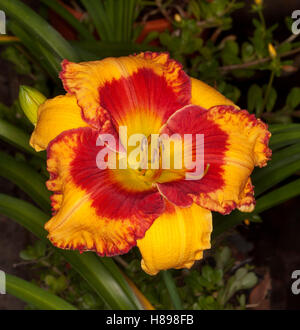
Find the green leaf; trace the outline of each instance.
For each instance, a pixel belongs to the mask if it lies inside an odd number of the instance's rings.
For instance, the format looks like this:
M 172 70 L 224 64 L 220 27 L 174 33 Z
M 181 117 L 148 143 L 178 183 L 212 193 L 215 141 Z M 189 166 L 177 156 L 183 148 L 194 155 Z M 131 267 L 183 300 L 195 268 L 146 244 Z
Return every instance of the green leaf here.
M 295 144 L 274 153 L 271 160 L 265 168 L 255 170 L 255 171 L 252 177 L 252 180 L 255 187 L 255 195 L 258 196 L 276 184 L 287 178 L 291 175 L 300 170 L 300 144 Z
M 40 43 L 38 43 L 34 40 L 32 38 L 29 33 L 26 32 L 19 24 L 14 21 L 10 21 L 8 24 L 9 29 L 13 32 L 15 36 L 19 37 L 23 44 L 30 53 L 30 54 L 35 60 L 37 65 L 42 67 L 49 75 L 58 86 L 61 83 L 58 77 L 58 73 L 61 68 L 60 62 L 61 64 L 61 57 L 57 56 L 58 55 L 52 53 L 47 49 Z
M 256 208 L 255 211 L 259 213 L 271 208 L 299 195 L 300 195 L 300 179 L 297 179 L 292 182 L 285 185 L 261 197 L 257 200 Z
M 44 241 L 37 241 L 33 246 L 34 251 L 38 259 L 39 258 L 44 257 L 46 253 L 47 245 Z
M 271 112 L 273 109 L 275 105 L 277 98 L 277 94 L 276 89 L 272 87 L 270 90 L 270 91 L 266 105 L 267 112 Z
M 111 27 L 110 29 L 110 24 L 109 17 L 110 16 L 106 15 L 102 1 L 94 0 L 81 0 L 81 1 L 83 5 L 86 9 L 99 35 L 103 41 L 110 41 L 114 38 L 112 36 L 113 32 Z
M 25 56 L 20 56 L 20 52 L 18 51 L 16 47 L 10 46 L 11 47 L 7 47 L 2 51 L 1 56 L 2 58 L 7 60 L 14 64 L 15 69 L 18 74 L 25 75 L 30 75 L 31 73 L 31 67 L 28 61 Z
M 213 269 L 208 265 L 204 265 L 202 268 L 202 276 L 207 280 L 210 282 L 212 281 L 213 275 Z
M 225 96 L 231 100 L 235 103 L 237 103 L 239 98 L 240 98 L 241 93 L 239 89 L 236 87 L 230 84 L 226 84 L 223 92 L 224 96 Z
M 14 19 L 35 38 L 37 43 L 41 43 L 50 51 L 58 56 L 62 59 L 67 59 L 73 61 L 78 61 L 79 59 L 76 53 L 65 39 L 50 25 L 39 15 L 34 11 L 22 2 L 18 0 L 1 0 L 0 5 L 0 9 L 4 11 L 8 16 Z
M 231 255 L 231 251 L 229 247 L 225 246 L 226 247 L 219 248 L 216 252 L 215 256 L 216 264 L 216 268 L 222 270 L 225 274 L 227 267 L 228 269 L 228 265 L 231 264 L 231 259 L 232 261 Z
M 257 188 L 255 189 L 257 196 L 258 196 L 272 187 L 286 179 L 297 172 L 298 171 L 300 171 L 300 160 L 290 163 L 289 164 L 283 168 L 281 168 L 275 171 L 270 172 L 264 177 L 263 182 L 258 185 L 254 186 Z
M 49 216 L 31 204 L 22 200 L 3 194 L 0 194 L 0 214 L 7 216 L 9 218 L 14 220 L 34 234 L 34 235 L 43 240 L 46 241 L 47 233 L 44 228 L 44 225 L 49 218 Z
M 163 279 L 168 291 L 173 304 L 176 310 L 183 310 L 182 305 L 179 294 L 177 290 L 177 288 L 173 278 L 170 272 L 168 271 L 162 271 L 162 275 Z
M 35 254 L 31 252 L 33 251 L 27 249 L 26 250 L 22 250 L 19 255 L 22 260 L 28 261 L 35 260 L 36 258 Z
M 254 272 L 250 272 L 245 276 L 244 276 L 241 282 L 241 286 L 240 288 L 241 290 L 245 290 L 250 289 L 256 285 L 258 281 L 257 277 Z
M 83 4 L 92 20 L 97 31 L 102 41 L 121 42 L 128 42 L 132 41 L 133 33 L 133 25 L 135 17 L 135 13 L 137 2 L 137 0 L 105 0 L 101 1 L 95 0 L 81 0 L 82 4 Z
M 224 306 L 238 291 L 243 290 L 249 289 L 256 285 L 257 281 L 257 279 L 256 275 L 252 272 L 249 273 L 246 267 L 242 267 L 237 270 L 233 276 L 231 276 L 227 282 L 225 289 L 220 290 L 217 299 L 220 304 Z
M 24 280 L 9 274 L 6 274 L 6 289 L 8 293 L 28 303 L 33 305 L 37 308 L 41 310 L 77 310 L 77 308 L 67 302 L 59 297 L 45 290 L 40 288 L 33 284 Z
M 120 309 L 125 310 L 130 309 L 142 309 L 135 305 L 131 300 L 126 294 L 123 289 L 120 285 L 115 279 L 113 275 L 107 269 L 104 265 L 99 257 L 97 257 L 95 253 L 91 252 L 86 252 L 81 255 L 79 251 L 74 251 L 60 250 L 61 253 L 64 257 L 72 266 L 89 284 L 93 289 L 106 303 L 111 309 Z
M 287 98 L 286 103 L 291 109 L 295 109 L 300 103 L 300 88 L 298 87 L 294 87 L 290 92 Z
M 294 130 L 279 132 L 278 133 L 273 135 L 270 140 L 270 148 L 274 151 L 282 147 L 296 143 L 300 142 L 300 130 L 298 129 L 296 130 Z
M 44 257 L 46 252 L 47 247 L 47 243 L 45 241 L 39 240 L 35 242 L 34 245 L 29 245 L 26 249 L 21 251 L 20 253 L 20 257 L 24 260 L 35 260 L 39 258 Z
M 300 124 L 294 123 L 290 123 L 292 124 L 273 124 L 269 126 L 269 128 L 270 132 L 274 135 L 275 134 L 286 132 L 295 131 L 300 131 Z
M 23 161 L 18 161 L 5 153 L 0 151 L 0 156 L 1 160 L 0 165 L 0 176 L 1 176 L 11 181 L 17 185 L 21 189 L 26 193 L 43 209 L 50 212 L 50 192 L 46 188 L 44 179 L 34 170 L 30 167 Z
M 45 153 L 36 153 L 32 147 L 30 147 L 29 142 L 30 136 L 22 130 L 19 128 L 1 119 L 0 120 L 0 139 L 1 139 L 27 152 L 28 153 L 39 157 L 45 159 Z
M 115 262 L 114 262 L 112 258 L 102 258 L 102 262 L 107 269 L 113 276 L 133 302 L 139 309 L 143 309 L 143 306 L 140 301 L 134 293 L 122 273 L 119 269 Z
M 247 62 L 251 60 L 254 54 L 254 48 L 252 44 L 248 42 L 244 42 L 242 45 L 242 51 L 241 49 L 242 54 L 242 58 L 244 62 Z
M 251 112 L 255 111 L 256 112 L 260 110 L 263 104 L 263 93 L 262 88 L 255 84 L 254 84 L 249 88 L 247 96 L 247 103 L 248 111 Z
M 88 29 L 86 29 L 84 25 L 77 19 L 63 6 L 58 2 L 57 1 L 49 0 L 41 0 L 43 3 L 53 10 L 58 14 L 76 30 L 83 39 L 94 40 L 94 36 L 90 33 Z
M 241 62 L 241 61 L 238 56 L 239 52 L 239 46 L 237 42 L 232 40 L 228 40 L 230 41 L 227 41 L 221 55 L 224 66 L 225 65 L 237 64 Z
M 63 291 L 67 288 L 68 285 L 66 277 L 62 275 L 62 276 L 57 277 L 47 274 L 44 280 L 46 284 L 50 288 L 51 292 L 55 293 L 59 293 Z

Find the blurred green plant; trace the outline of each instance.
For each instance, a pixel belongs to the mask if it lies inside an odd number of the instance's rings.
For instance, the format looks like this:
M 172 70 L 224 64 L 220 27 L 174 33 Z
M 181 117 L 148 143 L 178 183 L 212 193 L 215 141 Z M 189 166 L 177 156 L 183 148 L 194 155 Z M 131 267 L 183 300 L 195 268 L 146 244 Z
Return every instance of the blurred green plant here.
M 210 258 L 210 263 L 204 262 L 200 270 L 199 268 L 191 270 L 177 271 L 172 270 L 168 273 L 173 275 L 177 293 L 184 309 L 204 310 L 213 309 L 246 309 L 247 292 L 255 286 L 258 280 L 255 274 L 252 270 L 252 266 L 246 265 L 240 266 L 232 256 L 231 250 L 227 246 L 217 248 L 212 254 L 212 258 Z M 162 280 L 165 276 L 164 272 L 158 277 L 152 277 L 140 271 L 140 267 L 134 251 L 130 256 L 125 258 L 129 261 L 125 266 L 125 270 L 129 277 L 134 278 L 137 285 L 154 306 L 158 309 L 169 309 L 176 308 L 174 301 L 168 293 L 169 291 Z

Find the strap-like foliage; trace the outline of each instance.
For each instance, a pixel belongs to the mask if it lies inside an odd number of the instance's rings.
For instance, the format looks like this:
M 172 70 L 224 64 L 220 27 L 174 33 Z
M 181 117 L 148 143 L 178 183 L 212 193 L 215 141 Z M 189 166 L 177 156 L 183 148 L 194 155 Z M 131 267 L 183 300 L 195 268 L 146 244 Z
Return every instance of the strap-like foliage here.
M 39 309 L 46 310 L 76 310 L 77 308 L 67 302 L 59 297 L 31 283 L 10 274 L 6 274 L 6 287 L 7 293 L 11 294 L 24 301 L 34 306 Z

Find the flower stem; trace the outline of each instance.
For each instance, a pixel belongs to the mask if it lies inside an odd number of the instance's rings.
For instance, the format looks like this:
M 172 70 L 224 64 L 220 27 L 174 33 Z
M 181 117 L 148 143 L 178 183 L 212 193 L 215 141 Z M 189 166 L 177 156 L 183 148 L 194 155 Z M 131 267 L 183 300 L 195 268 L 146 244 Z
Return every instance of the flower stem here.
M 272 71 L 270 77 L 267 87 L 263 103 L 262 107 L 258 113 L 257 111 L 257 116 L 261 115 L 264 111 L 265 108 L 268 101 L 272 86 L 275 74 L 274 71 Z
M 162 275 L 171 299 L 174 307 L 175 307 L 176 310 L 183 310 L 182 305 L 180 297 L 174 280 L 172 276 L 169 271 L 162 271 Z
M 259 17 L 262 24 L 263 30 L 263 38 L 265 38 L 266 30 L 266 25 L 264 17 L 262 10 L 261 8 L 258 12 Z

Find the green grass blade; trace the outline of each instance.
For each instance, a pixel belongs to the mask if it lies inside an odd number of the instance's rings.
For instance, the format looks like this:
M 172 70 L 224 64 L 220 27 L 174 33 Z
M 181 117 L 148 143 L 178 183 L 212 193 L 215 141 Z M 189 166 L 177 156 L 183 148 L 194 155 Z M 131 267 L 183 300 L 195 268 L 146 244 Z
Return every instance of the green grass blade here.
M 38 156 L 39 157 L 43 159 L 45 159 L 45 153 L 36 153 L 32 147 L 30 147 L 29 142 L 30 136 L 22 130 L 19 128 L 11 124 L 4 120 L 0 119 L 0 139 L 1 139 L 7 142 L 32 155 Z
M 102 41 L 108 41 L 113 40 L 113 32 L 110 28 L 110 25 L 109 18 L 106 14 L 103 4 L 103 2 L 98 0 L 81 0 L 81 1 L 83 5 L 86 9 Z
M 259 213 L 269 209 L 286 201 L 299 195 L 300 195 L 300 179 L 297 179 L 287 184 L 259 198 L 256 205 L 255 212 Z
M 106 303 L 111 309 L 117 309 L 125 310 L 140 309 L 136 306 L 135 306 L 111 273 L 107 269 L 104 265 L 101 259 L 92 252 L 86 252 L 81 254 L 77 251 L 70 251 L 62 250 L 61 252 L 64 257 L 89 284 L 93 289 Z
M 21 40 L 22 44 L 28 51 L 33 59 L 35 59 L 35 63 L 47 72 L 49 75 L 58 86 L 61 83 L 58 77 L 58 73 L 61 69 L 61 59 L 57 56 L 49 51 L 39 43 L 36 43 L 32 38 L 26 31 L 26 30 L 19 25 L 15 21 L 11 21 L 8 23 L 8 27 L 11 32 Z
M 284 132 L 296 130 L 300 130 L 300 124 L 294 123 L 290 124 L 275 124 L 269 125 L 269 129 L 272 134 L 277 134 L 281 132 Z
M 118 24 L 113 25 L 116 20 L 116 16 L 118 13 L 118 6 L 116 6 L 116 3 L 120 0 L 112 0 L 108 1 L 106 0 L 102 0 L 103 6 L 103 10 L 104 10 L 107 22 L 107 27 L 110 32 L 110 40 L 112 40 L 112 39 L 116 41 L 118 40 L 117 33 L 118 35 L 118 30 L 120 30 L 121 21 L 118 21 Z
M 11 181 L 17 185 L 21 189 L 31 197 L 44 211 L 49 212 L 51 211 L 50 202 L 50 193 L 47 189 L 45 185 L 45 180 L 34 170 L 24 162 L 18 161 L 5 153 L 0 151 L 0 156 L 1 160 L 0 165 L 0 176 Z
M 143 309 L 143 306 L 140 301 L 134 293 L 123 275 L 115 263 L 112 259 L 113 258 L 102 258 L 102 262 L 109 271 L 120 285 L 134 304 L 139 308 L 137 309 Z
M 273 151 L 285 146 L 290 145 L 294 143 L 299 143 L 300 141 L 300 129 L 296 129 L 298 130 L 292 130 L 284 132 L 277 132 L 279 133 L 273 135 L 270 140 L 270 147 Z
M 91 40 L 95 40 L 93 36 L 85 26 L 76 19 L 66 8 L 62 6 L 59 2 L 51 0 L 41 0 L 42 4 L 43 3 L 54 11 L 59 15 L 75 29 L 83 39 Z
M 133 35 L 133 26 L 135 18 L 135 13 L 137 6 L 137 1 L 135 0 L 130 0 L 128 5 L 129 7 L 128 19 L 127 28 L 127 41 L 132 41 Z
M 162 276 L 168 291 L 173 304 L 176 310 L 181 310 L 183 309 L 181 301 L 176 285 L 172 276 L 170 272 L 168 271 L 162 271 Z
M 22 2 L 18 0 L 0 0 L 0 9 L 4 11 L 8 16 L 14 19 L 24 28 L 30 33 L 37 43 L 41 43 L 50 51 L 55 54 L 62 59 L 67 59 L 73 61 L 77 61 L 78 57 L 75 51 L 65 39 L 50 25 L 39 15 L 29 7 Z
M 255 186 L 256 196 L 259 196 L 266 191 L 289 177 L 298 171 L 300 171 L 300 160 L 298 160 L 287 165 L 283 168 L 281 168 L 275 171 L 269 172 L 264 178 L 263 182 L 258 185 Z
M 253 175 L 252 180 L 255 187 L 255 195 L 258 196 L 281 181 L 285 179 L 299 170 L 300 158 L 300 144 L 295 144 L 274 153 L 271 160 L 268 164 L 268 166 L 261 169 L 256 170 Z
M 4 194 L 0 194 L 0 214 L 4 215 L 11 219 L 12 219 L 27 229 L 39 238 L 46 241 L 47 232 L 44 228 L 44 225 L 49 218 L 49 216 L 31 204 L 22 200 Z
M 6 273 L 6 289 L 8 293 L 28 303 L 33 305 L 37 308 L 41 310 L 76 310 L 78 309 L 61 298 L 29 282 L 12 275 Z
M 115 27 L 115 36 L 114 40 L 119 42 L 122 41 L 127 41 L 125 36 L 123 35 L 126 35 L 126 31 L 127 25 L 126 27 L 126 22 L 128 18 L 128 3 L 130 0 L 126 2 L 125 4 L 123 0 L 113 0 L 115 1 L 110 2 L 114 4 L 114 12 L 113 23 Z

